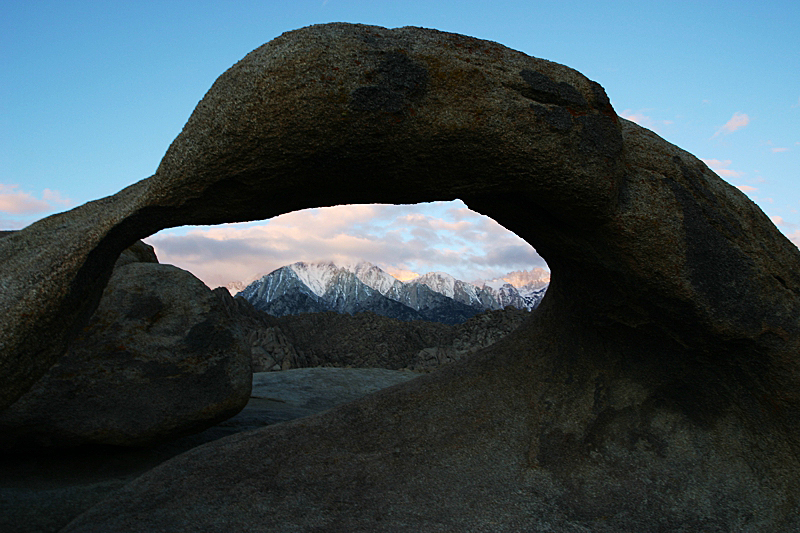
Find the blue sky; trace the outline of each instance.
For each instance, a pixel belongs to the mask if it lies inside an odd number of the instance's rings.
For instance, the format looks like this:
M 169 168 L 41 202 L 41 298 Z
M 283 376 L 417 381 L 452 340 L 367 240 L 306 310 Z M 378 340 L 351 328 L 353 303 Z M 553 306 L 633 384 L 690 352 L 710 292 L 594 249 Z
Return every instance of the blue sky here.
M 153 173 L 167 148 L 216 77 L 250 51 L 283 32 L 311 24 L 338 21 L 394 26 L 417 25 L 489 39 L 532 55 L 568 65 L 604 86 L 618 114 L 636 121 L 703 160 L 723 178 L 745 191 L 796 244 L 800 237 L 800 1 L 619 2 L 402 2 L 319 0 L 240 2 L 183 1 L 91 2 L 78 0 L 57 2 L 5 0 L 0 9 L 0 229 L 20 228 L 39 218 L 112 193 Z M 162 260 L 187 268 L 212 285 L 265 272 L 287 262 L 358 253 L 389 268 L 414 271 L 447 270 L 467 280 L 543 264 L 539 257 L 511 234 L 502 237 L 486 218 L 464 212 L 462 203 L 447 203 L 369 211 L 320 210 L 258 225 L 173 230 L 151 238 Z M 305 223 L 330 216 L 338 233 L 325 239 Z M 361 239 L 359 246 L 335 248 L 348 238 Z M 307 232 L 284 230 L 290 222 Z

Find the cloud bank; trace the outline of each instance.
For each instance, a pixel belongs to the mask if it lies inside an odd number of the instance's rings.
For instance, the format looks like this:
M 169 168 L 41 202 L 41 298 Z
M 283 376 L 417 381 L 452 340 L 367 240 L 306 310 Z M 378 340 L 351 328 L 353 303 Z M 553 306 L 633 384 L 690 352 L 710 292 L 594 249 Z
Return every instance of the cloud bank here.
M 37 198 L 33 193 L 22 191 L 18 184 L 0 184 L 0 229 L 18 229 L 24 227 L 35 219 L 34 215 L 40 215 L 60 210 L 71 205 L 72 201 L 57 191 L 49 189 L 44 189 L 41 198 Z M 8 218 L 3 215 L 13 215 L 15 218 Z
M 249 282 L 282 266 L 298 261 L 332 260 L 341 263 L 365 260 L 378 265 L 388 272 L 409 279 L 416 274 L 440 270 L 467 281 L 492 278 L 514 271 L 547 266 L 544 261 L 529 244 L 491 219 L 470 210 L 460 201 L 410 205 L 352 205 L 303 210 L 282 215 L 263 222 L 233 224 L 201 228 L 166 230 L 145 240 L 155 247 L 159 260 L 188 270 L 212 288 L 235 281 Z
M 18 190 L 20 185 L 14 184 L 0 184 L 0 212 L 18 215 L 26 215 L 37 214 L 53 210 L 70 205 L 71 201 L 67 198 L 65 198 L 57 191 L 45 188 L 41 199 L 37 198 L 31 193 Z

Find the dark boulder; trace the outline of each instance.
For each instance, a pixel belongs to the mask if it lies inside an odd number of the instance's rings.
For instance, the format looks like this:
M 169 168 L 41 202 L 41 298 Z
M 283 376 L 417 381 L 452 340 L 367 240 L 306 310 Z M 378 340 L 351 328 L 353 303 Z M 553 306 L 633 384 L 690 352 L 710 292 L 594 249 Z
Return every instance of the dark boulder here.
M 246 404 L 250 396 L 251 378 L 249 346 L 238 323 L 229 317 L 219 297 L 191 274 L 173 266 L 158 264 L 152 248 L 140 242 L 121 254 L 98 308 L 64 355 L 30 390 L 0 415 L 0 448 L 29 451 L 36 446 L 58 447 L 98 444 L 129 446 L 151 445 L 205 429 L 238 413 Z

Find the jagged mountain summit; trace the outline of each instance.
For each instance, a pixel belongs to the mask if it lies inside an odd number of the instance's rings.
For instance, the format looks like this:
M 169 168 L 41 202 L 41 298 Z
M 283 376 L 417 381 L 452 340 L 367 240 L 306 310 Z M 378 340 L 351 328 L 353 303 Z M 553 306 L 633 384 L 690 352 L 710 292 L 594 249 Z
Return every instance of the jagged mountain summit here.
M 402 282 L 373 264 L 365 261 L 340 266 L 330 261 L 311 263 L 299 262 L 279 268 L 247 286 L 238 295 L 249 301 L 255 308 L 276 316 L 328 311 L 353 314 L 364 310 L 403 320 L 427 320 L 451 324 L 460 323 L 481 312 L 513 306 L 519 309 L 531 310 L 537 307 L 546 290 L 549 273 L 541 269 L 544 274 L 536 272 L 526 278 L 521 272 L 514 273 L 519 288 L 504 279 L 482 282 L 481 286 L 459 280 L 444 272 L 430 272 L 407 282 Z

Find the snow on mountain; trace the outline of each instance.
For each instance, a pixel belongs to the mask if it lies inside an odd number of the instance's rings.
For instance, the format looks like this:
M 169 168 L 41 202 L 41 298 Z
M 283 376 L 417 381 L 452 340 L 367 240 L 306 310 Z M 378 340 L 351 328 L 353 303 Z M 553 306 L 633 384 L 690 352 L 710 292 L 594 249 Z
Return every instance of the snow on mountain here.
M 298 262 L 288 266 L 296 275 L 308 288 L 318 296 L 323 296 L 334 281 L 340 268 L 336 266 L 333 262 L 328 261 L 314 263 Z
M 547 284 L 546 286 L 536 289 L 520 290 L 520 295 L 525 302 L 526 308 L 531 310 L 536 308 L 539 304 L 543 298 L 547 289 Z
M 412 283 L 424 284 L 433 290 L 451 298 L 453 298 L 455 293 L 455 287 L 457 280 L 452 276 L 443 272 L 430 272 L 416 278 Z
M 274 271 L 249 285 L 242 291 L 239 294 L 258 308 L 257 303 L 267 303 L 285 295 L 288 292 L 298 292 L 309 296 L 315 301 L 319 296 L 305 283 L 301 280 L 292 266 L 285 266 Z
M 464 304 L 484 310 L 487 309 L 498 309 L 501 307 L 494 302 L 491 293 L 482 288 L 470 283 L 464 282 L 455 278 L 451 275 L 443 272 L 430 272 L 419 277 L 406 284 L 422 284 L 437 292 Z
M 330 261 L 309 263 L 299 262 L 278 269 L 247 286 L 240 294 L 257 308 L 269 312 L 291 314 L 292 305 L 300 306 L 299 312 L 310 312 L 314 310 L 330 310 L 347 313 L 371 310 L 380 314 L 408 319 L 421 318 L 452 323 L 463 321 L 478 312 L 513 306 L 519 309 L 533 310 L 543 298 L 550 273 L 540 268 L 530 272 L 513 272 L 504 277 L 475 284 L 461 281 L 444 272 L 430 272 L 407 282 L 401 282 L 375 265 L 364 261 L 339 266 Z
M 550 272 L 541 268 L 535 268 L 530 271 L 517 271 L 511 272 L 502 277 L 489 280 L 478 280 L 472 283 L 489 292 L 497 300 L 501 307 L 505 307 L 511 305 L 520 309 L 532 310 L 537 307 L 542 299 L 550 281 Z
M 349 265 L 345 267 L 354 273 L 357 278 L 370 287 L 385 295 L 394 288 L 402 285 L 402 282 L 373 264 L 365 261 L 361 261 L 353 265 Z
M 505 286 L 511 284 L 501 278 L 489 280 L 488 281 L 478 280 L 472 283 L 477 286 L 491 289 L 493 291 L 497 291 L 501 289 Z

